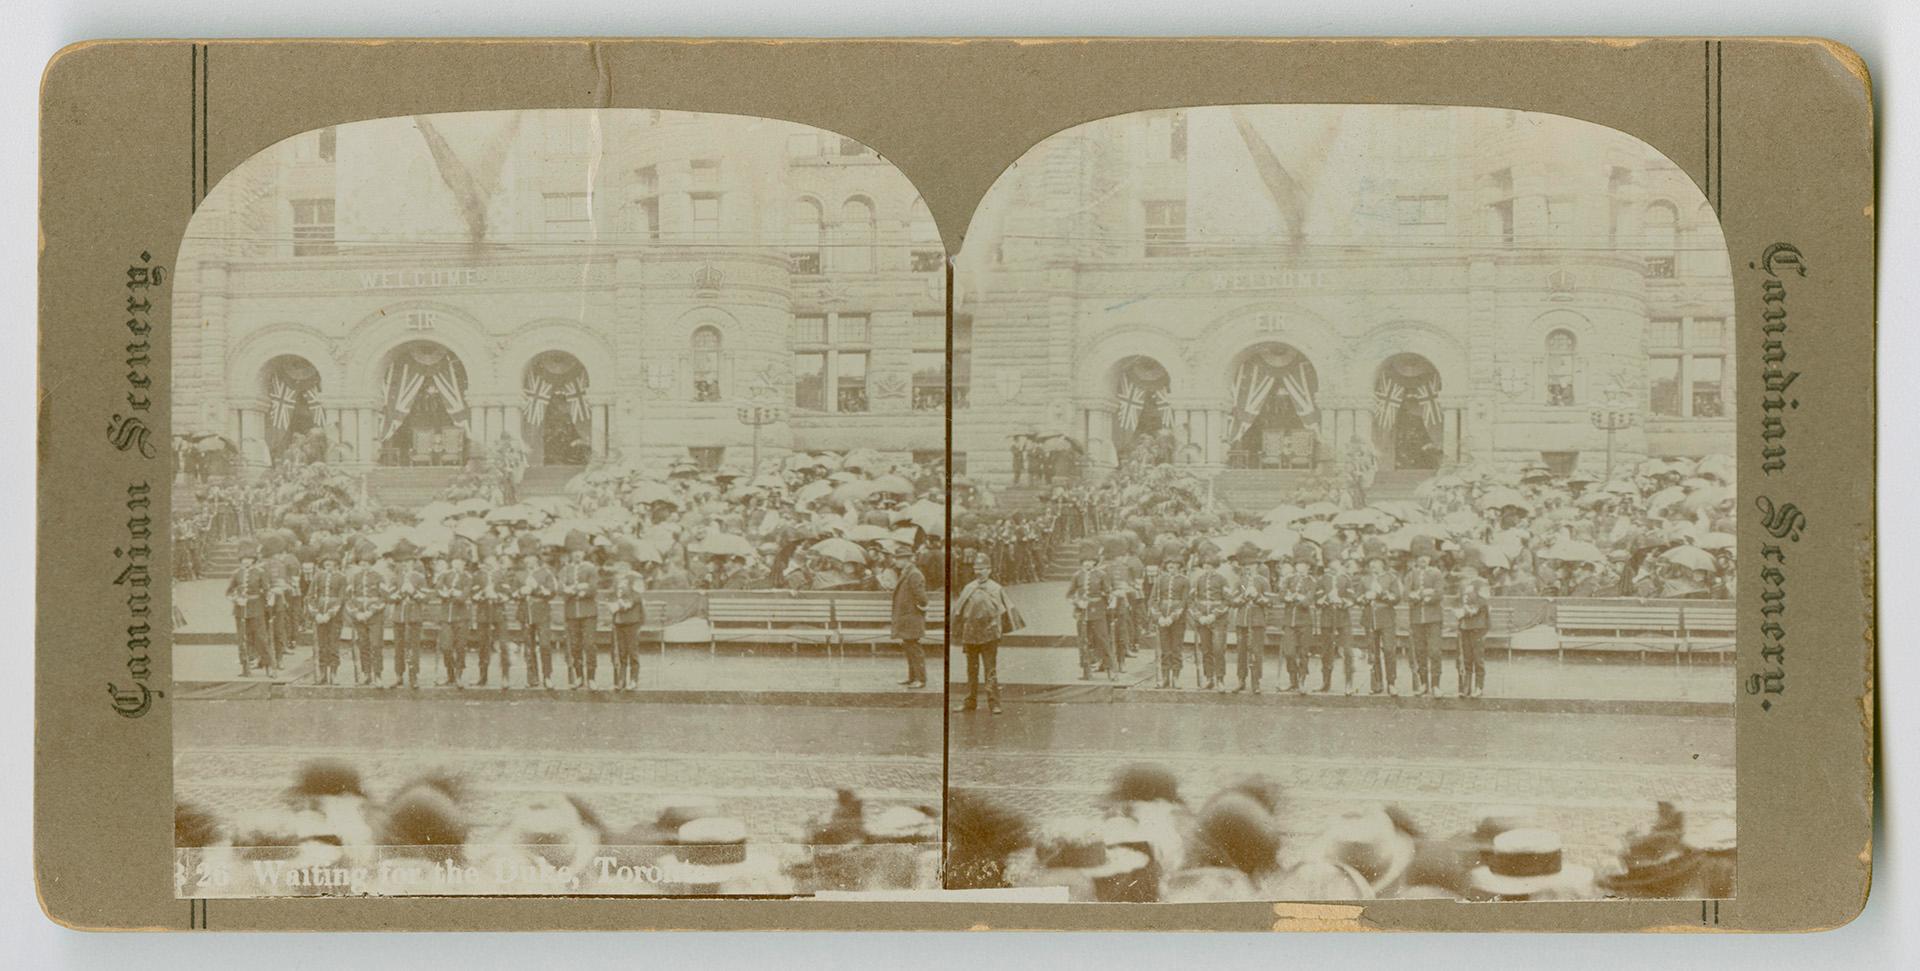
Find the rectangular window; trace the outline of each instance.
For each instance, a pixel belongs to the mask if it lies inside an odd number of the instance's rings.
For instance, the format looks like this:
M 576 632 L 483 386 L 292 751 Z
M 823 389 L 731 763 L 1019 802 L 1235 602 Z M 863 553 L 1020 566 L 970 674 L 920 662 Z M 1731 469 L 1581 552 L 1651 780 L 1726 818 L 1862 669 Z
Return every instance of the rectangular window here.
M 320 161 L 327 162 L 335 161 L 337 146 L 337 133 L 335 127 L 327 127 L 319 131 L 318 154 Z
M 801 410 L 826 411 L 825 383 L 826 379 L 826 354 L 819 352 L 794 353 L 793 362 L 794 384 L 794 407 Z
M 1676 357 L 1654 357 L 1649 360 L 1649 410 L 1655 415 L 1669 417 L 1682 417 L 1680 394 L 1680 359 Z
M 1178 256 L 1186 254 L 1186 203 L 1182 201 L 1161 201 L 1145 203 L 1145 255 L 1149 257 Z
M 637 217 L 639 224 L 635 227 L 645 239 L 658 240 L 660 235 L 659 202 L 657 198 L 647 198 L 640 201 L 637 205 Z
M 1722 391 L 1723 358 L 1717 357 L 1694 357 L 1688 363 L 1692 416 L 1696 418 L 1719 418 L 1724 416 L 1724 402 Z
M 1676 348 L 1680 346 L 1681 321 L 1677 319 L 1655 318 L 1649 320 L 1646 335 L 1646 345 L 1651 348 Z
M 692 231 L 695 236 L 701 238 L 713 238 L 719 236 L 721 219 L 720 213 L 721 201 L 718 195 L 696 195 L 691 198 Z
M 568 192 L 570 193 L 543 193 L 543 209 L 546 223 L 551 227 L 560 227 L 573 228 L 588 221 L 588 197 L 586 193 Z
M 795 316 L 793 324 L 792 342 L 802 344 L 821 344 L 826 342 L 826 318 L 822 316 Z
M 1676 263 L 1675 258 L 1670 256 L 1650 257 L 1645 259 L 1644 264 L 1646 277 L 1654 279 L 1671 279 L 1675 277 Z
M 1724 339 L 1724 320 L 1717 318 L 1693 318 L 1689 334 L 1689 346 L 1696 348 L 1716 349 L 1722 346 Z
M 823 274 L 821 253 L 818 249 L 793 252 L 789 254 L 789 266 L 791 274 L 806 276 L 817 276 Z
M 644 196 L 658 194 L 658 175 L 656 166 L 648 165 L 636 170 L 635 177 L 635 194 Z
M 911 254 L 911 271 L 916 272 L 937 272 L 945 266 L 945 254 L 943 250 L 935 249 L 914 249 Z
M 862 413 L 868 411 L 867 364 L 868 355 L 864 352 L 843 352 L 837 353 L 836 368 L 836 397 L 837 411 L 844 413 Z
M 720 177 L 720 161 L 716 159 L 695 159 L 690 162 L 691 182 L 696 187 L 713 187 L 719 185 Z
M 1187 118 L 1184 111 L 1174 111 L 1172 115 L 1169 137 L 1169 158 L 1175 161 L 1185 161 L 1187 157 Z
M 840 315 L 834 318 L 832 342 L 837 345 L 860 344 L 868 344 L 870 335 L 869 318 L 863 315 Z
M 913 372 L 912 379 L 912 409 L 918 411 L 943 411 L 946 404 L 946 357 L 943 351 L 912 351 Z
M 293 252 L 294 256 L 329 255 L 335 253 L 335 200 L 329 199 L 296 200 L 291 203 L 293 215 Z
M 854 157 L 872 154 L 872 150 L 857 140 L 852 138 L 840 137 L 839 142 L 839 154 L 844 157 Z
M 1401 225 L 1443 225 L 1447 220 L 1447 197 L 1443 195 L 1421 195 L 1419 196 L 1399 196 L 1396 202 L 1397 222 Z

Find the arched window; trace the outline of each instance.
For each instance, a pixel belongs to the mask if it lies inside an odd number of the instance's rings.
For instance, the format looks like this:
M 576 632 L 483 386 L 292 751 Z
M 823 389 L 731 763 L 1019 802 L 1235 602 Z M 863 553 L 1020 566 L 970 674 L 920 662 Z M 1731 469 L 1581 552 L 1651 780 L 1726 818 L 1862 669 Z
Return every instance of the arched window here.
M 1673 278 L 1677 273 L 1676 259 L 1679 241 L 1678 212 L 1672 204 L 1662 201 L 1649 205 L 1645 213 L 1644 226 L 1645 264 L 1647 275 L 1652 278 Z
M 1577 341 L 1573 333 L 1565 329 L 1555 329 L 1546 336 L 1546 382 L 1547 404 L 1554 406 L 1571 406 L 1576 404 L 1575 382 Z
M 721 373 L 721 360 L 722 338 L 719 330 L 711 325 L 698 327 L 692 334 L 690 348 L 693 400 L 699 402 L 714 402 L 722 400 Z
M 838 225 L 833 268 L 843 272 L 870 272 L 873 268 L 873 249 L 875 233 L 874 209 L 864 198 L 854 197 L 843 204 Z
M 822 271 L 821 250 L 823 231 L 823 214 L 818 202 L 810 198 L 802 198 L 795 201 L 790 211 L 788 229 L 790 266 L 791 272 L 801 275 L 819 275 Z

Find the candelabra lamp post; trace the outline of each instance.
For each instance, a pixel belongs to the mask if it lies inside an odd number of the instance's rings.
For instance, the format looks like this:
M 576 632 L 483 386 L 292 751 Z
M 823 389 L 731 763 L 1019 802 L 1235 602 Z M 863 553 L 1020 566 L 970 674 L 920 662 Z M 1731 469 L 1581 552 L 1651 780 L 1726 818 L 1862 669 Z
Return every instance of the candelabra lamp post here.
M 748 482 L 757 479 L 760 456 L 760 439 L 762 427 L 784 420 L 786 416 L 785 409 L 777 405 L 759 404 L 742 404 L 737 407 L 736 412 L 739 421 L 752 429 L 751 446 L 751 469 Z
M 1593 427 L 1606 431 L 1606 466 L 1605 478 L 1611 480 L 1614 463 L 1614 445 L 1616 432 L 1633 426 L 1637 420 L 1636 412 L 1616 407 L 1597 407 L 1590 410 L 1589 419 Z

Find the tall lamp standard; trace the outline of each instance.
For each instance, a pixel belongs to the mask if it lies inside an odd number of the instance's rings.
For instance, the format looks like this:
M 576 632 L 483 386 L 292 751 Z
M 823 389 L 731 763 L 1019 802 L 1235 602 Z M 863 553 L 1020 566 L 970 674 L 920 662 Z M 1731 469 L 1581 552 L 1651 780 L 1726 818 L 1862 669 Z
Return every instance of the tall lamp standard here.
M 1590 410 L 1589 419 L 1593 427 L 1606 431 L 1606 467 L 1605 478 L 1610 480 L 1614 464 L 1614 443 L 1616 431 L 1632 427 L 1637 420 L 1636 412 L 1616 407 L 1597 407 Z
M 785 409 L 781 406 L 755 403 L 737 405 L 736 414 L 739 421 L 752 429 L 751 446 L 751 469 L 748 482 L 757 479 L 760 454 L 760 436 L 762 427 L 784 420 L 786 416 Z

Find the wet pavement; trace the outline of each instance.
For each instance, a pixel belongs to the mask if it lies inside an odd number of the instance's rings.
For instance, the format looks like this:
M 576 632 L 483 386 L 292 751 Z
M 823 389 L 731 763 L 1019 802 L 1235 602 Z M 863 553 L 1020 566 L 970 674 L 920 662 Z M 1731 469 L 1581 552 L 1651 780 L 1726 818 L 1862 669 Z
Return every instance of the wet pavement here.
M 1112 776 L 1131 761 L 1157 762 L 1173 769 L 1189 802 L 1196 806 L 1219 787 L 1249 775 L 1268 775 L 1287 790 L 1285 821 L 1292 838 L 1307 840 L 1338 812 L 1369 803 L 1400 804 L 1426 832 L 1444 834 L 1469 830 L 1489 806 L 1524 806 L 1561 833 L 1571 858 L 1596 865 L 1610 859 L 1623 835 L 1651 819 L 1658 799 L 1709 815 L 1731 814 L 1734 799 L 1733 718 L 1371 708 L 1267 709 L 1236 706 L 1041 704 L 1015 702 L 999 717 L 982 712 L 952 715 L 950 785 L 975 790 L 1032 817 L 1097 813 Z
M 876 801 L 937 805 L 940 798 L 942 725 L 940 708 L 868 708 L 780 705 L 575 704 L 544 699 L 482 700 L 424 698 L 412 701 L 278 698 L 261 700 L 197 700 L 175 706 L 175 794 L 224 816 L 272 806 L 301 763 L 320 757 L 340 758 L 359 768 L 370 796 L 379 799 L 415 777 L 440 770 L 457 774 L 472 788 L 482 821 L 499 820 L 525 799 L 554 792 L 580 796 L 616 830 L 651 818 L 665 798 L 688 794 L 713 795 L 759 839 L 788 839 L 833 804 L 835 788 L 849 787 Z

